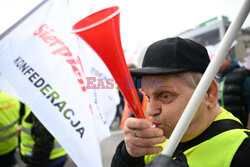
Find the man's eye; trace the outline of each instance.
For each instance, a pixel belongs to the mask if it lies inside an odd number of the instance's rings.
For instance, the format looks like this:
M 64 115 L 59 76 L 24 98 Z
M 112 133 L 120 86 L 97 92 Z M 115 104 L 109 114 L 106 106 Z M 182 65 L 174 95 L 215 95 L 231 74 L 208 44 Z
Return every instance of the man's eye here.
M 148 101 L 150 101 L 150 98 L 147 94 Z
M 162 94 L 162 96 L 165 100 L 166 99 L 168 98 L 168 94 Z

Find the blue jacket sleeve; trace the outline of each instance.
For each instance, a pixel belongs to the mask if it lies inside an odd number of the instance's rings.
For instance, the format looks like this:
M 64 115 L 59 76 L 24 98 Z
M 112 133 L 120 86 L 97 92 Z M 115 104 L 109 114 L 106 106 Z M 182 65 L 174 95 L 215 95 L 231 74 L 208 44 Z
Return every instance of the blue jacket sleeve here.
M 250 113 L 250 76 L 248 76 L 245 80 L 243 84 L 243 96 L 245 100 L 247 107 L 248 113 Z

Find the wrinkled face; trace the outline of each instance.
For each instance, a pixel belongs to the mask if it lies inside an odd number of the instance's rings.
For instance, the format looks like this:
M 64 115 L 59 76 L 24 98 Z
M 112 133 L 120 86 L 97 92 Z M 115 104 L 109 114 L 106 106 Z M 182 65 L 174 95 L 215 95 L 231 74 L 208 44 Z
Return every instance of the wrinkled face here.
M 186 106 L 194 91 L 194 89 L 189 86 L 182 80 L 172 75 L 167 76 L 146 76 L 141 79 L 148 81 L 161 81 L 161 83 L 157 82 L 157 85 L 152 86 L 152 84 L 148 85 L 144 83 L 143 90 L 147 95 L 149 99 L 148 114 L 153 123 L 157 127 L 163 129 L 165 137 L 169 138 L 177 123 Z

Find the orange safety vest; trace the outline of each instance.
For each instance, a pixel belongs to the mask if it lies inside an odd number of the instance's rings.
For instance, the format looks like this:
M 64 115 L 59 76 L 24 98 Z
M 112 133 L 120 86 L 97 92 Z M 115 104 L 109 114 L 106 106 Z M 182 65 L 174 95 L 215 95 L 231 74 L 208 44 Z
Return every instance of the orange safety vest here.
M 127 101 L 125 99 L 124 109 L 122 113 L 122 117 L 120 123 L 120 128 L 123 129 L 124 129 L 124 127 L 126 119 L 131 117 L 132 113 L 132 112 L 129 106 Z M 138 90 L 142 93 L 143 97 L 142 104 L 142 109 L 147 120 L 148 118 L 149 120 L 149 117 L 147 113 L 148 99 L 145 93 L 140 89 Z

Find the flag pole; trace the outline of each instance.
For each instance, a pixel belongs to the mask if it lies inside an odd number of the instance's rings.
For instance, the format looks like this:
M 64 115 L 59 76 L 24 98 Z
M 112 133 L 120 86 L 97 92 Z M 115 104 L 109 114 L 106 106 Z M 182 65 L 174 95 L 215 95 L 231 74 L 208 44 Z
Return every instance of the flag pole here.
M 41 7 L 47 2 L 50 0 L 44 0 L 41 2 L 29 12 L 20 19 L 6 30 L 1 34 L 0 35 L 0 40 L 1 40 L 6 36 L 12 31 L 19 25 L 24 21 L 37 10 Z
M 245 1 L 242 6 L 236 17 L 229 27 L 216 52 L 215 55 L 206 70 L 191 98 L 185 109 L 176 126 L 167 143 L 167 144 L 162 153 L 163 155 L 172 156 L 185 131 L 186 130 L 203 98 L 216 74 L 218 70 L 226 56 L 227 52 L 229 49 L 232 43 L 235 39 L 241 27 L 245 20 L 248 15 L 250 8 L 250 0 L 245 0 Z

